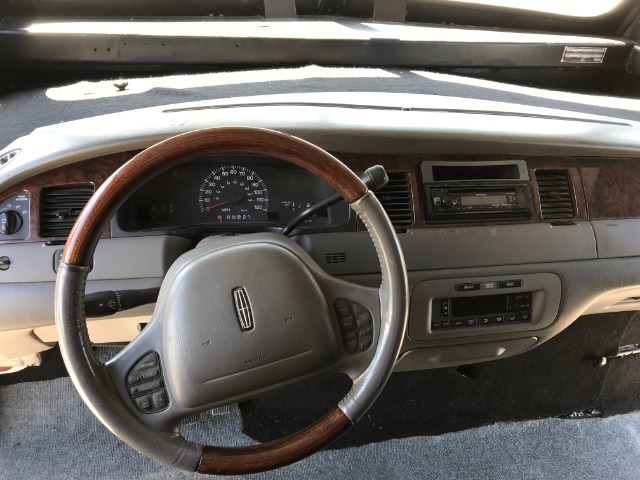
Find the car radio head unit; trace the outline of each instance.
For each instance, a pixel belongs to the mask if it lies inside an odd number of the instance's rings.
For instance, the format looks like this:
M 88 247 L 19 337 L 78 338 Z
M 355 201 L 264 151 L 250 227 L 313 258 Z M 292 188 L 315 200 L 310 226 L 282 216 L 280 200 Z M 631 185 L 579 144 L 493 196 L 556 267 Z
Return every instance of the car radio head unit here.
M 454 222 L 529 219 L 532 213 L 531 195 L 525 161 L 495 162 L 443 162 L 431 161 L 420 164 L 427 206 L 427 222 Z

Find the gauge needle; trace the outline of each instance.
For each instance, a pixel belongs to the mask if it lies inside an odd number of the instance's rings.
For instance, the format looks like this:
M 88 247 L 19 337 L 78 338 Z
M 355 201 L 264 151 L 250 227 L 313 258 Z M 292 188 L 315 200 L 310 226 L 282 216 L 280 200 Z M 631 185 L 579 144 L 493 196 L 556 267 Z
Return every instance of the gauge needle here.
M 226 201 L 215 205 L 204 208 L 203 210 L 206 211 L 212 210 L 216 208 L 224 205 L 230 203 L 230 201 Z
M 229 199 L 225 201 L 212 206 L 206 207 L 202 210 L 205 211 L 209 211 L 224 205 L 229 204 L 237 204 L 241 202 L 245 197 L 245 193 L 239 193 L 241 194 L 237 194 Z

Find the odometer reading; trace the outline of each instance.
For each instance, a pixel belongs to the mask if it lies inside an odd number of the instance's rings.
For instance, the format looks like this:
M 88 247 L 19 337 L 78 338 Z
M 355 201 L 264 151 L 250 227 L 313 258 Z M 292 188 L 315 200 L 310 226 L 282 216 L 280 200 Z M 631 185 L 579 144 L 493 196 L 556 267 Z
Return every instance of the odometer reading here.
M 211 220 L 220 223 L 262 222 L 267 220 L 267 214 L 269 201 L 267 188 L 262 179 L 253 171 L 242 166 L 222 166 L 209 174 L 202 183 L 199 192 L 199 204 L 201 213 L 210 215 Z

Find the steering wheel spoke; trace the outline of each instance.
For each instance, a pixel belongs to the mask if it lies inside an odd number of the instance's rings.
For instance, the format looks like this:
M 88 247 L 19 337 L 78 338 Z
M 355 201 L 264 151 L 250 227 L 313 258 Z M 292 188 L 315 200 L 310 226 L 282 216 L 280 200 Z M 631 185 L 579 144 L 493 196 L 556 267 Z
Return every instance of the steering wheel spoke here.
M 183 411 L 177 403 L 171 399 L 171 394 L 167 387 L 165 375 L 165 361 L 162 351 L 162 335 L 161 322 L 154 317 L 142 332 L 113 358 L 105 364 L 107 370 L 113 384 L 123 401 L 140 420 L 154 428 L 173 433 L 177 431 L 181 419 L 189 414 Z
M 336 366 L 336 370 L 348 374 L 352 380 L 360 376 L 368 366 L 372 359 L 377 346 L 380 332 L 380 301 L 378 289 L 352 283 L 324 274 L 319 280 L 323 290 L 338 332 L 340 348 L 340 356 Z

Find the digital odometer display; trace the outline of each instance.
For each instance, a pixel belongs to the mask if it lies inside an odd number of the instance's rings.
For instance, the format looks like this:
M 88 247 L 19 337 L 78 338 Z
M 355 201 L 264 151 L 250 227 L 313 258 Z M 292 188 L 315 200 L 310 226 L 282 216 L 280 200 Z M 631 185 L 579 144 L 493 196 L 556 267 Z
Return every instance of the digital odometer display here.
M 205 178 L 200 187 L 198 201 L 201 212 L 210 215 L 213 220 L 218 223 L 228 223 L 259 222 L 266 221 L 269 204 L 268 190 L 264 182 L 256 172 L 245 167 L 232 165 L 220 167 L 214 170 Z
M 503 205 L 507 204 L 506 195 L 461 195 L 461 204 L 465 206 L 486 205 Z

